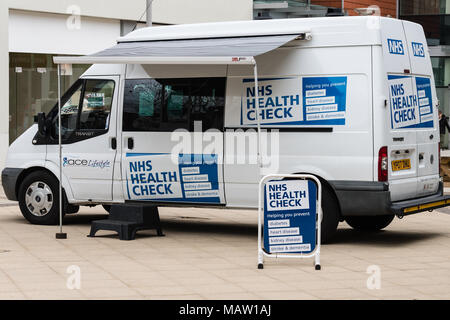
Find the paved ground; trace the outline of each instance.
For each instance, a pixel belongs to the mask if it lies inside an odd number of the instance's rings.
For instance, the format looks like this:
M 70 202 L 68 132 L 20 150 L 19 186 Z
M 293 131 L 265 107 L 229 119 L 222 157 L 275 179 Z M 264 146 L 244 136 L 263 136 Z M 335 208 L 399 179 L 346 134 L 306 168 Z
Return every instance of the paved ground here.
M 55 240 L 56 227 L 30 225 L 22 218 L 17 205 L 0 197 L 0 299 L 264 299 L 450 299 L 450 209 L 432 213 L 424 213 L 394 221 L 386 231 L 369 235 L 358 233 L 342 223 L 334 243 L 322 247 L 322 271 L 315 271 L 310 260 L 271 260 L 265 263 L 265 270 L 256 270 L 256 211 L 164 208 L 160 210 L 166 237 L 155 237 L 153 231 L 145 231 L 133 242 L 120 241 L 109 233 L 103 231 L 98 238 L 87 238 L 91 220 L 105 217 L 102 207 L 82 209 L 81 214 L 68 216 L 64 230 L 68 233 L 68 240 Z M 367 268 L 374 265 L 380 267 L 381 289 L 367 289 Z M 81 289 L 68 290 L 67 283 L 74 284 L 70 266 L 81 271 Z

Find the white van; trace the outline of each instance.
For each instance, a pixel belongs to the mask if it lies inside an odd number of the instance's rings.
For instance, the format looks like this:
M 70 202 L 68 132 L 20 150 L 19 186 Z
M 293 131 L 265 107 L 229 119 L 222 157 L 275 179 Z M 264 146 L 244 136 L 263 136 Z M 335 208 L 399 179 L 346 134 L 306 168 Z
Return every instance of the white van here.
M 227 208 L 257 208 L 258 185 L 261 175 L 256 161 L 217 161 L 218 158 L 254 158 L 256 152 L 253 143 L 234 148 L 231 140 L 255 129 L 257 123 L 256 104 L 262 129 L 269 129 L 269 136 L 276 134 L 278 151 L 277 166 L 273 173 L 307 173 L 319 177 L 324 185 L 322 233 L 325 242 L 333 235 L 339 222 L 346 220 L 354 229 L 379 230 L 389 225 L 393 218 L 449 205 L 439 174 L 439 152 L 438 105 L 429 53 L 422 26 L 411 22 L 379 17 L 335 17 L 330 18 L 296 19 L 217 23 L 146 28 L 133 32 L 117 41 L 126 51 L 151 42 L 175 45 L 180 41 L 191 44 L 200 39 L 226 39 L 232 48 L 234 42 L 249 43 L 266 34 L 291 35 L 302 30 L 307 32 L 256 58 L 259 80 L 257 101 L 255 95 L 253 69 L 243 65 L 171 65 L 169 59 L 166 65 L 126 64 L 94 64 L 62 97 L 63 184 L 66 214 L 76 212 L 79 206 L 144 201 L 162 205 L 211 206 Z M 34 224 L 50 224 L 59 222 L 58 209 L 58 106 L 11 144 L 5 168 L 2 173 L 2 183 L 8 199 L 18 201 L 24 217 Z M 200 134 L 214 129 L 224 147 L 213 152 L 198 148 L 189 153 L 174 154 L 178 143 L 174 138 L 174 131 L 181 128 L 195 139 L 194 126 L 201 122 Z

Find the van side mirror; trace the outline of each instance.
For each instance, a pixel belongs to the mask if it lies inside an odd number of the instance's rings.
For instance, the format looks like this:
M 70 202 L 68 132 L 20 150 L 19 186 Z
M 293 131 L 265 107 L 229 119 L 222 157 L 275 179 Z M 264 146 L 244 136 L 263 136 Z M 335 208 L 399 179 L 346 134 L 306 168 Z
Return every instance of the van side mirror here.
M 46 136 L 46 120 L 45 113 L 41 112 L 37 114 L 38 132 L 41 136 Z

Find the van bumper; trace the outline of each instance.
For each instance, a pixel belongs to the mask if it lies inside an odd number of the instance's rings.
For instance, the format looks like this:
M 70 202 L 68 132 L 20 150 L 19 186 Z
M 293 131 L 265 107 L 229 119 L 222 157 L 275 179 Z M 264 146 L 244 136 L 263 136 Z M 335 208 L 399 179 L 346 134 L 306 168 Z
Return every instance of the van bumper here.
M 5 168 L 2 172 L 1 178 L 2 180 L 2 184 L 6 198 L 13 201 L 17 201 L 16 188 L 16 184 L 19 176 L 22 172 L 25 169 L 19 168 Z
M 388 183 L 380 182 L 346 181 L 330 181 L 335 191 L 340 205 L 342 216 L 370 216 L 391 215 L 404 216 L 425 211 L 429 211 L 440 208 L 445 207 L 450 205 L 450 196 L 443 195 L 443 183 L 440 182 L 437 193 L 429 196 L 400 201 L 395 202 L 391 202 L 389 187 Z

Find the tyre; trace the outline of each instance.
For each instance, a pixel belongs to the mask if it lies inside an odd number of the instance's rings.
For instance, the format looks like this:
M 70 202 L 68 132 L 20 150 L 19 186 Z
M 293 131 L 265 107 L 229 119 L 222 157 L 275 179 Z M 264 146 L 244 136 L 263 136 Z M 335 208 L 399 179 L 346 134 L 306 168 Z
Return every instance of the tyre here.
M 110 213 L 111 207 L 111 205 L 102 205 L 106 212 L 107 211 L 109 213 Z
M 323 215 L 321 225 L 321 243 L 325 244 L 330 242 L 335 234 L 340 220 L 340 210 L 339 205 L 333 191 L 330 186 L 322 182 L 322 207 Z
M 389 225 L 393 220 L 395 216 L 393 215 L 383 215 L 381 216 L 358 216 L 346 217 L 345 220 L 352 228 L 356 230 L 367 231 L 378 231 L 383 229 Z
M 59 223 L 59 181 L 52 175 L 45 171 L 35 171 L 26 176 L 20 185 L 18 195 L 19 206 L 24 217 L 32 224 L 45 225 L 54 225 Z

